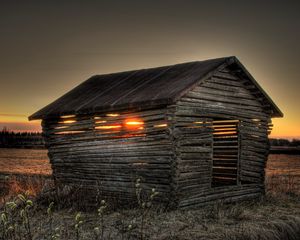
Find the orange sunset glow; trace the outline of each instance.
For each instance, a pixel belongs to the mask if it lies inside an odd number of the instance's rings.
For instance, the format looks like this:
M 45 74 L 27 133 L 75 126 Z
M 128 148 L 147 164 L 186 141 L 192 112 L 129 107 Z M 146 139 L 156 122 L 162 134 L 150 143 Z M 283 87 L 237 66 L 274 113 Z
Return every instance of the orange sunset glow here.
M 154 4 L 150 1 L 138 2 L 121 1 L 116 4 L 100 1 L 82 5 L 76 0 L 73 4 L 63 0 L 56 5 L 50 1 L 46 4 L 29 2 L 17 4 L 9 1 L 2 3 L 0 10 L 1 29 L 0 48 L 1 54 L 0 67 L 0 129 L 5 128 L 15 131 L 41 131 L 40 121 L 29 122 L 27 117 L 64 94 L 93 75 L 154 67 L 236 55 L 284 114 L 283 119 L 273 119 L 274 127 L 270 136 L 275 138 L 300 138 L 300 109 L 298 105 L 300 84 L 299 59 L 299 49 L 298 45 L 300 38 L 299 23 L 299 4 L 272 3 L 272 5 L 257 1 L 246 3 L 237 1 L 232 5 L 225 2 L 213 3 L 200 1 L 189 4 L 184 1 L 173 1 L 171 5 L 163 1 Z M 136 120 L 126 123 L 127 127 L 142 127 L 142 123 Z M 118 113 L 111 113 L 107 117 L 117 117 Z
M 128 130 L 142 130 L 144 125 L 144 122 L 142 120 L 138 119 L 126 119 L 125 121 L 125 125 Z

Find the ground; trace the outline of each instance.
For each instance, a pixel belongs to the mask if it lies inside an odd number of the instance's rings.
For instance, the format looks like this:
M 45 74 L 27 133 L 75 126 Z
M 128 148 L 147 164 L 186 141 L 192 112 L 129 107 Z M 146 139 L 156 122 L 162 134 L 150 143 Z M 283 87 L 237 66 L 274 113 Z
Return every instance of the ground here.
M 17 175 L 8 177 L 0 175 L 0 240 L 58 239 L 65 240 L 111 239 L 115 240 L 128 239 L 158 240 L 185 239 L 265 240 L 300 240 L 300 193 L 299 156 L 277 155 L 270 155 L 266 175 L 266 195 L 260 199 L 233 204 L 225 204 L 221 202 L 194 210 L 185 211 L 179 210 L 166 211 L 162 206 L 156 204 L 149 207 L 143 207 L 142 202 L 137 208 L 119 209 L 111 209 L 113 203 L 109 201 L 104 203 L 99 202 L 98 206 L 87 210 L 82 208 L 80 199 L 66 196 L 57 198 L 53 192 L 48 190 L 53 188 L 51 180 L 37 175 L 31 176 Z M 27 189 L 29 194 L 28 199 L 23 199 L 21 194 Z M 143 202 L 152 202 L 149 196 Z M 52 201 L 56 202 L 48 208 Z M 17 205 L 16 207 L 12 202 L 13 200 Z
M 3 215 L 1 222 L 0 239 L 27 239 L 135 239 L 156 239 L 160 240 L 175 239 L 216 239 L 271 240 L 288 239 L 296 240 L 300 239 L 300 195 L 292 192 L 277 192 L 273 184 L 268 183 L 267 194 L 262 198 L 239 203 L 227 204 L 221 202 L 194 210 L 183 211 L 179 210 L 166 211 L 161 205 L 153 204 L 149 196 L 136 208 L 110 210 L 110 202 L 100 202 L 98 208 L 91 208 L 83 211 L 77 204 L 73 204 L 69 201 L 61 204 L 64 198 L 49 207 L 49 203 L 53 201 L 47 196 L 28 197 L 23 194 L 6 201 L 6 203 L 12 200 L 18 205 L 11 210 L 11 203 L 6 206 L 6 212 L 2 207 L 2 213 L 7 215 L 7 223 L 3 223 Z M 23 208 L 28 212 L 27 217 L 19 217 Z M 8 229 L 10 225 L 14 228 L 14 235 L 9 235 Z

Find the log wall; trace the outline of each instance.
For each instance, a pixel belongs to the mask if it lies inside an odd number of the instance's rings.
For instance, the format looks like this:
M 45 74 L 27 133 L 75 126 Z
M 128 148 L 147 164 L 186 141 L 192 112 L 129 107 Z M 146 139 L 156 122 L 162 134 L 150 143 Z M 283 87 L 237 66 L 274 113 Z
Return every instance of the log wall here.
M 54 176 L 58 183 L 69 184 L 93 189 L 98 188 L 103 196 L 115 196 L 121 199 L 135 199 L 135 180 L 140 177 L 143 184 L 143 188 L 148 189 L 155 188 L 160 193 L 158 197 L 163 200 L 167 200 L 170 196 L 172 179 L 172 173 L 173 147 L 170 137 L 166 115 L 167 108 L 155 109 L 134 112 L 124 112 L 100 114 L 92 116 L 66 116 L 56 119 L 43 120 L 43 130 L 45 137 Z
M 177 164 L 177 177 L 178 181 L 177 188 L 179 206 L 183 208 L 193 207 L 217 200 L 231 201 L 260 196 L 264 190 L 264 169 L 266 162 L 269 148 L 268 139 L 268 133 L 270 125 L 270 115 L 256 90 L 244 76 L 240 76 L 227 67 L 217 71 L 209 78 L 184 95 L 177 103 L 173 115 L 174 127 L 173 131 L 176 144 Z M 224 182 L 217 180 L 219 175 Z M 226 177 L 232 180 L 226 182 Z M 222 123 L 222 127 L 217 126 Z

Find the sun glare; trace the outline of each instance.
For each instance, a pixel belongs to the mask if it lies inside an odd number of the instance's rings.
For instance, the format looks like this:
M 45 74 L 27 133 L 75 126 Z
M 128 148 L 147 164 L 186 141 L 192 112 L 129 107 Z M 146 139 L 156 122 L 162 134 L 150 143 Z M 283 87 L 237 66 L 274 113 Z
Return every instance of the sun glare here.
M 120 115 L 121 114 L 113 113 L 109 113 L 111 114 L 106 114 L 107 117 L 116 117 Z
M 163 127 L 167 127 L 167 124 L 156 124 L 158 125 L 154 125 L 154 127 L 159 128 Z
M 103 130 L 110 129 L 119 129 L 123 126 L 119 125 L 105 125 L 103 126 L 96 126 L 95 129 L 105 129 Z
M 66 120 L 60 123 L 65 123 L 63 124 L 67 123 L 68 124 L 76 122 L 75 120 Z
M 127 129 L 132 130 L 139 129 L 143 129 L 144 122 L 139 119 L 126 119 L 125 121 L 125 125 Z
M 61 116 L 61 118 L 69 118 L 76 117 L 76 115 L 63 115 L 65 116 Z

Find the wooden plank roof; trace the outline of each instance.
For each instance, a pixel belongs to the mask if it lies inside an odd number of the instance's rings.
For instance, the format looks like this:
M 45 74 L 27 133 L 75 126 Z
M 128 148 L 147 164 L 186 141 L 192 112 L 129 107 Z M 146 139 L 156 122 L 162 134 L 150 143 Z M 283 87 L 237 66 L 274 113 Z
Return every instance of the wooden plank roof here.
M 124 109 L 153 107 L 161 105 L 165 105 L 173 103 L 196 84 L 207 77 L 220 67 L 236 62 L 242 66 L 235 57 L 221 58 L 203 61 L 191 62 L 154 68 L 138 70 L 93 76 L 64 95 L 52 103 L 43 108 L 29 117 L 29 120 L 49 118 L 72 114 L 88 114 L 96 112 Z M 278 108 L 267 95 L 258 85 L 248 72 L 246 72 L 252 79 L 266 98 L 272 108 L 275 116 L 283 116 Z

